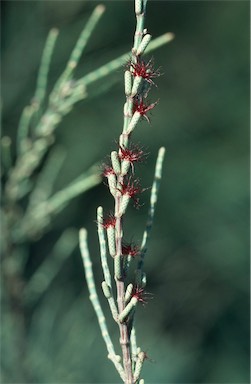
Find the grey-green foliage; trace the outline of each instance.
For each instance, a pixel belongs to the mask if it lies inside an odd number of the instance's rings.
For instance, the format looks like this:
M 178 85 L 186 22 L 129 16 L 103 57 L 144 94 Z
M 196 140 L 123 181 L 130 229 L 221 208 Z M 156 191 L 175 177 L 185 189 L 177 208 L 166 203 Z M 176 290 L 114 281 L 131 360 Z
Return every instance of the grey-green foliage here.
M 48 102 L 45 106 L 45 101 L 48 71 L 51 58 L 58 34 L 58 31 L 54 29 L 49 33 L 42 58 L 37 81 L 37 86 L 34 97 L 30 105 L 25 108 L 20 119 L 17 134 L 17 158 L 15 164 L 11 167 L 9 163 L 9 156 L 7 152 L 10 148 L 8 137 L 3 138 L 2 143 L 4 156 L 3 160 L 7 177 L 5 188 L 5 202 L 12 204 L 21 199 L 31 192 L 30 200 L 24 220 L 24 229 L 20 223 L 14 233 L 15 240 L 21 240 L 27 236 L 32 236 L 41 230 L 49 224 L 51 215 L 64 207 L 68 200 L 97 184 L 101 180 L 96 169 L 92 168 L 89 173 L 82 176 L 83 182 L 79 178 L 73 182 L 71 188 L 67 187 L 55 196 L 50 197 L 44 192 L 52 187 L 56 174 L 54 164 L 60 164 L 60 158 L 54 155 L 49 164 L 45 167 L 46 171 L 40 171 L 39 179 L 36 187 L 31 179 L 34 173 L 55 140 L 54 131 L 64 116 L 71 111 L 75 103 L 88 97 L 88 87 L 94 82 L 104 77 L 123 65 L 128 57 L 127 53 L 95 70 L 79 79 L 74 79 L 74 72 L 91 34 L 103 13 L 105 8 L 99 4 L 95 9 L 80 36 L 72 52 L 64 70 L 54 86 L 48 98 Z M 148 48 L 148 52 L 169 41 L 173 38 L 172 34 L 166 34 L 152 41 Z M 33 194 L 40 195 L 40 199 L 35 199 Z

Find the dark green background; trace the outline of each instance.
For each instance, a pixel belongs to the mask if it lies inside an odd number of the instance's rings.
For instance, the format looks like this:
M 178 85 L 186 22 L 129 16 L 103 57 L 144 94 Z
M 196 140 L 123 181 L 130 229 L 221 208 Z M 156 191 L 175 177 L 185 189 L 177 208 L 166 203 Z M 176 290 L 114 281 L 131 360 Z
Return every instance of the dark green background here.
M 153 232 L 145 267 L 148 278 L 147 290 L 155 295 L 145 307 L 139 308 L 136 323 L 139 343 L 152 360 L 146 361 L 143 376 L 148 383 L 249 383 L 249 87 L 249 1 L 155 1 L 148 3 L 146 26 L 154 37 L 170 30 L 177 36 L 173 42 L 159 49 L 153 54 L 156 65 L 164 75 L 157 79 L 158 88 L 152 90 L 151 100 L 161 99 L 151 115 L 151 126 L 143 121 L 137 128 L 135 139 L 145 146 L 150 154 L 146 165 L 137 166 L 137 175 L 141 177 L 143 186 L 150 186 L 158 147 L 165 145 L 167 152 Z M 89 301 L 79 252 L 77 248 L 60 271 L 47 292 L 29 312 L 27 322 L 27 356 L 23 359 L 29 373 L 26 383 L 116 383 L 119 379 L 111 364 L 106 358 L 106 351 L 93 310 Z M 63 69 L 69 54 L 84 24 L 97 2 L 93 1 L 2 1 L 2 79 L 3 133 L 14 139 L 20 114 L 33 96 L 40 57 L 48 31 L 54 26 L 61 30 L 53 59 L 49 80 L 50 89 Z M 56 133 L 57 142 L 67 150 L 67 157 L 56 183 L 55 190 L 60 189 L 95 162 L 103 160 L 114 147 L 122 126 L 123 88 L 122 68 L 93 88 L 89 99 L 78 104 L 59 126 Z M 97 280 L 101 281 L 95 218 L 96 207 L 101 204 L 108 210 L 113 204 L 105 185 L 101 185 L 73 201 L 54 221 L 50 231 L 39 240 L 31 244 L 26 274 L 26 280 L 47 255 L 55 241 L 65 228 L 86 226 L 89 232 L 90 248 Z M 77 71 L 79 77 L 130 49 L 135 25 L 132 1 L 105 1 L 106 12 L 91 39 Z M 140 200 L 146 204 L 138 211 L 130 207 L 125 224 L 125 237 L 140 242 L 147 212 L 148 190 Z M 13 364 L 14 348 L 4 346 L 4 353 L 8 353 L 8 365 L 4 367 L 4 383 L 22 383 L 19 368 Z M 112 334 L 118 339 L 117 330 L 112 324 L 106 302 L 102 299 Z

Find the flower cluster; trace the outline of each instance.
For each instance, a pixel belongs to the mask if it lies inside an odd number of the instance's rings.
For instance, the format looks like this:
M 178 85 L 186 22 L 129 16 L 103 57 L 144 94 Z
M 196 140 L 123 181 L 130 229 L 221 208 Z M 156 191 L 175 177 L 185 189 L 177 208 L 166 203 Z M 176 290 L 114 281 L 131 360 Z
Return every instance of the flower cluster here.
M 144 119 L 150 124 L 150 120 L 148 114 L 156 105 L 158 101 L 152 103 L 148 101 L 148 96 L 152 86 L 155 86 L 154 80 L 160 75 L 159 69 L 154 69 L 153 59 L 146 61 L 141 58 L 144 48 L 143 40 L 150 41 L 150 35 L 145 36 L 142 40 L 141 48 L 132 51 L 132 57 L 125 69 L 125 89 L 126 101 L 124 107 L 124 125 L 122 133 L 119 138 L 117 150 L 111 151 L 109 162 L 103 165 L 103 174 L 107 181 L 108 186 L 115 203 L 114 212 L 102 219 L 102 227 L 106 231 L 108 243 L 109 253 L 114 259 L 114 271 L 115 279 L 119 281 L 126 279 L 131 260 L 140 254 L 140 248 L 133 244 L 126 244 L 123 240 L 122 219 L 131 200 L 135 207 L 139 209 L 139 195 L 145 190 L 141 187 L 139 178 L 134 177 L 135 171 L 135 165 L 141 162 L 145 159 L 146 155 L 143 148 L 131 141 L 133 132 L 140 119 Z M 133 289 L 131 297 L 133 302 L 145 302 L 143 296 L 143 280 L 141 286 L 137 280 L 137 288 Z
M 130 200 L 133 200 L 136 207 L 140 204 L 138 196 L 143 190 L 140 186 L 138 179 L 133 180 L 131 176 L 135 173 L 135 164 L 141 162 L 146 155 L 141 147 L 131 143 L 131 139 L 132 133 L 141 117 L 144 118 L 150 124 L 150 120 L 147 114 L 155 107 L 158 101 L 151 103 L 147 101 L 148 94 L 151 86 L 156 84 L 152 81 L 160 75 L 159 69 L 155 70 L 152 58 L 147 62 L 141 59 L 142 49 L 134 52 L 131 59 L 128 64 L 125 71 L 125 86 L 126 102 L 124 108 L 124 127 L 119 142 L 117 151 L 112 151 L 111 156 L 111 165 L 104 165 L 103 170 L 103 175 L 107 178 L 110 191 L 120 208 L 117 213 L 120 217 L 124 214 Z
M 149 114 L 159 101 L 150 102 L 148 96 L 156 78 L 160 75 L 159 69 L 155 70 L 153 60 L 146 61 L 142 59 L 142 55 L 151 37 L 148 33 L 144 31 L 142 39 L 137 48 L 132 50 L 132 57 L 125 69 L 125 91 L 126 101 L 124 105 L 124 123 L 122 132 L 117 143 L 117 149 L 112 151 L 108 162 L 103 164 L 102 171 L 114 201 L 114 211 L 103 217 L 98 222 L 98 230 L 100 238 L 100 244 L 103 254 L 103 266 L 106 279 L 102 284 L 104 295 L 108 300 L 114 319 L 127 328 L 129 334 L 136 306 L 139 302 L 144 305 L 148 294 L 145 291 L 146 277 L 142 269 L 142 249 L 132 242 L 126 243 L 123 238 L 123 227 L 125 214 L 130 202 L 139 209 L 139 195 L 146 189 L 141 187 L 140 179 L 135 174 L 136 165 L 144 161 L 147 155 L 142 147 L 132 142 L 133 132 L 140 120 L 145 120 L 150 124 Z M 113 260 L 114 266 L 114 276 L 117 288 L 117 308 L 112 295 L 111 284 L 107 275 L 108 264 L 104 260 L 106 250 L 104 234 L 106 235 L 109 253 Z M 129 381 L 137 382 L 145 356 L 141 350 L 135 361 L 134 378 Z M 136 268 L 134 282 L 130 282 L 130 268 L 136 258 Z M 125 345 L 130 342 L 124 340 Z

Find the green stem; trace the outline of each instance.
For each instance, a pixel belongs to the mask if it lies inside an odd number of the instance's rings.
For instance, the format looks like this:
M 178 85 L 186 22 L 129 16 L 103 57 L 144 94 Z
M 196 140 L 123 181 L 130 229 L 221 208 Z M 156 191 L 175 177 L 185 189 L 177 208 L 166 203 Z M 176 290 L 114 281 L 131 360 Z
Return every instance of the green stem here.
M 41 106 L 44 100 L 46 92 L 48 77 L 48 73 L 52 55 L 59 33 L 58 29 L 53 28 L 49 33 L 42 56 L 41 63 L 39 70 L 36 89 L 34 97 L 34 101 L 37 105 L 37 110 Z
M 158 155 L 155 168 L 155 173 L 152 187 L 151 189 L 150 204 L 148 212 L 148 216 L 145 230 L 143 236 L 141 247 L 140 259 L 138 263 L 138 267 L 137 268 L 139 272 L 142 272 L 143 268 L 144 259 L 147 248 L 147 244 L 149 240 L 152 227 L 157 202 L 160 183 L 162 175 L 162 169 L 165 153 L 165 148 L 161 147 L 158 152 Z
M 96 289 L 95 284 L 92 267 L 92 263 L 90 258 L 89 251 L 87 245 L 87 233 L 86 229 L 82 228 L 79 233 L 80 239 L 80 247 L 85 273 L 87 283 L 90 296 L 90 300 L 92 304 L 96 314 L 98 320 L 102 335 L 106 345 L 108 353 L 108 358 L 112 361 L 124 383 L 125 381 L 125 375 L 124 370 L 122 366 L 118 360 L 119 356 L 115 354 L 114 346 L 109 335 L 105 317 L 102 309 L 100 304 Z
M 64 71 L 58 80 L 53 90 L 51 97 L 53 100 L 53 97 L 58 91 L 62 84 L 66 82 L 69 78 L 70 79 L 74 70 L 77 66 L 79 61 L 82 54 L 94 29 L 99 21 L 105 10 L 105 7 L 102 5 L 98 5 L 94 10 L 83 30 L 71 54 Z

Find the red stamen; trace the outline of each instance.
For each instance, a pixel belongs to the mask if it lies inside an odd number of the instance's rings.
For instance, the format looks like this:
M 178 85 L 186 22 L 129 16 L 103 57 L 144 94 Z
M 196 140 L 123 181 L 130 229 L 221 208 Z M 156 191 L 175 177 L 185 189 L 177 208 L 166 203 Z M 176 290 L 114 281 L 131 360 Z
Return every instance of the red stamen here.
M 103 174 L 106 178 L 107 177 L 112 174 L 116 175 L 115 174 L 115 173 L 113 169 L 110 165 L 104 164 L 102 168 L 103 168 Z
M 134 198 L 136 194 L 138 194 L 142 192 L 142 190 L 139 184 L 139 180 L 137 179 L 133 181 L 129 180 L 126 184 L 126 182 L 123 182 L 121 185 L 121 187 L 120 191 L 122 195 L 123 195 L 127 194 L 130 198 Z
M 109 213 L 103 220 L 102 226 L 106 229 L 110 227 L 115 227 L 116 223 L 116 219 L 114 215 L 112 214 L 114 213 Z
M 122 254 L 125 255 L 131 255 L 129 256 L 133 257 L 137 256 L 140 252 L 140 250 L 138 246 L 133 244 L 122 244 Z
M 121 146 L 120 147 L 119 156 L 121 160 L 125 160 L 124 159 L 128 161 L 132 164 L 135 162 L 139 162 L 142 161 L 142 160 L 145 155 L 142 149 L 135 145 L 136 146 L 134 146 L 130 148 L 125 148 Z
M 136 98 L 134 101 L 133 110 L 134 113 L 135 111 L 139 112 L 141 116 L 142 116 L 146 119 L 149 124 L 150 122 L 150 121 L 147 115 L 146 117 L 146 113 L 154 108 L 158 101 L 154 102 L 156 103 L 148 104 L 150 105 L 144 103 L 143 98 L 140 99 L 140 100 Z
M 144 288 L 134 287 L 132 295 L 132 297 L 134 297 L 140 302 L 144 304 L 146 304 L 147 303 L 145 299 L 145 295 Z
M 161 74 L 159 71 L 159 69 L 155 70 L 154 71 L 153 65 L 153 61 L 152 59 L 147 62 L 147 63 L 143 60 L 141 58 L 137 58 L 137 62 L 135 63 L 130 62 L 130 66 L 133 70 L 132 75 L 135 76 L 139 76 L 146 80 L 149 84 L 154 85 L 155 85 L 152 79 L 153 78 L 159 77 Z

